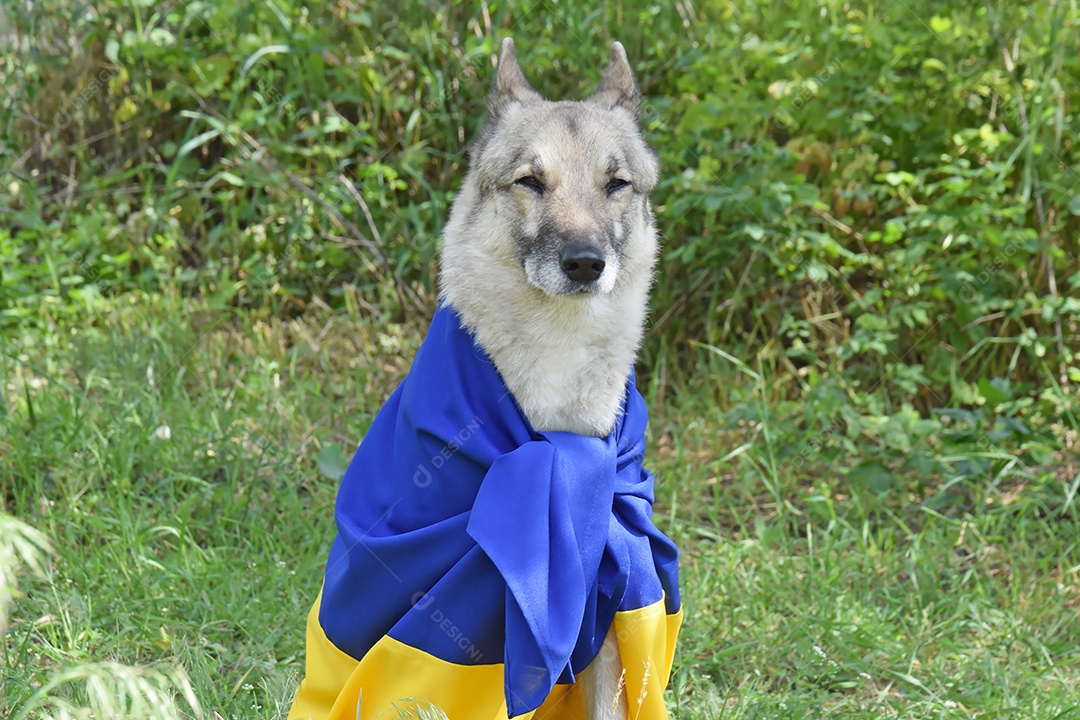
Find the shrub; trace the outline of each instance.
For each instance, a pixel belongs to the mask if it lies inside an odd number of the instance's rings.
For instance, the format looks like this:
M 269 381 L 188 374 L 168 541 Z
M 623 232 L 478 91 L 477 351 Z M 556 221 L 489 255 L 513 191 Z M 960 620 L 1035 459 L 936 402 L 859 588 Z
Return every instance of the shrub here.
M 980 439 L 1009 423 L 1007 437 L 1028 438 L 1073 415 L 1079 284 L 1076 119 L 1071 89 L 1080 86 L 1080 61 L 1070 44 L 1080 16 L 1070 4 L 949 4 L 925 0 L 857 6 L 833 0 L 810 2 L 605 3 L 586 7 L 566 2 L 373 6 L 346 0 L 324 4 L 96 3 L 49 0 L 31 5 L 2 3 L 21 51 L 4 56 L 4 91 L 14 101 L 0 111 L 0 152 L 7 198 L 0 238 L 0 327 L 78 317 L 117 298 L 170 289 L 250 312 L 290 315 L 315 303 L 342 304 L 345 283 L 391 315 L 432 312 L 437 240 L 465 162 L 464 145 L 478 128 L 498 37 L 516 35 L 526 73 L 550 97 L 584 97 L 594 86 L 611 37 L 626 43 L 646 98 L 645 126 L 666 171 L 654 197 L 665 246 L 641 377 L 679 389 L 695 378 L 695 390 L 732 408 L 731 423 L 757 412 L 747 393 L 767 393 L 769 412 L 793 427 L 788 453 L 829 427 L 823 448 L 870 436 L 880 457 L 856 459 L 921 474 L 927 470 L 911 443 L 936 442 L 962 409 Z M 753 358 L 772 380 L 770 386 L 732 386 L 726 361 L 687 340 Z

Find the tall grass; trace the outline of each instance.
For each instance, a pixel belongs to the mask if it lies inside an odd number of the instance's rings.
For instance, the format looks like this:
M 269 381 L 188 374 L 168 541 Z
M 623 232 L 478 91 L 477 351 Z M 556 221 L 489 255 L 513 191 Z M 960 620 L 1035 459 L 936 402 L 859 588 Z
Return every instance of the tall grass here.
M 149 720 L 175 720 L 204 717 L 186 673 L 178 668 L 163 670 L 136 667 L 116 662 L 78 662 L 56 647 L 38 649 L 51 667 L 46 680 L 23 701 L 5 708 L 6 703 L 0 702 L 0 709 L 6 709 L 9 720 L 26 720 L 30 718 L 54 718 L 58 720 L 97 720 L 103 718 L 137 718 Z M 50 581 L 47 562 L 50 553 L 48 540 L 43 533 L 0 511 L 0 637 L 5 634 L 9 626 L 11 606 L 19 596 L 17 577 L 28 570 L 39 583 L 47 586 Z M 7 641 L 4 645 L 3 660 L 8 663 L 24 661 L 15 644 Z M 49 622 L 52 618 L 44 617 L 38 622 Z
M 48 550 L 48 541 L 45 536 L 26 524 L 0 511 L 0 635 L 8 628 L 10 607 L 18 592 L 17 578 L 20 573 L 27 570 L 39 577 L 45 576 L 43 562 Z

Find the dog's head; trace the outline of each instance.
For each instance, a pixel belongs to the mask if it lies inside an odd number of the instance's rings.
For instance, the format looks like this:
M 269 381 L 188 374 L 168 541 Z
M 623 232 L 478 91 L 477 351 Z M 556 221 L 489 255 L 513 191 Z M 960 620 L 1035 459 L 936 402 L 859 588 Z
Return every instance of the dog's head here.
M 470 175 L 466 183 L 471 229 L 484 236 L 475 240 L 491 248 L 493 271 L 503 272 L 499 261 L 513 258 L 527 282 L 549 296 L 589 296 L 610 293 L 616 286 L 626 255 L 648 253 L 650 266 L 656 245 L 648 196 L 658 179 L 658 159 L 645 142 L 639 128 L 640 98 L 623 46 L 616 41 L 611 47 L 608 66 L 595 92 L 585 101 L 548 102 L 529 85 L 516 59 L 513 40 L 504 39 L 489 99 L 489 119 L 472 147 Z M 649 249 L 632 247 L 634 242 L 651 242 Z

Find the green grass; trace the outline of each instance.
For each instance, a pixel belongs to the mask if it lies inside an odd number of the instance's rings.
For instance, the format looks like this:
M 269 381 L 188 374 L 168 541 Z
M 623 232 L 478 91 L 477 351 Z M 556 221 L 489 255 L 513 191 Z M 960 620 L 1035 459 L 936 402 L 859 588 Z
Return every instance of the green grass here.
M 10 334 L 0 357 L 0 506 L 45 534 L 53 552 L 41 575 L 23 574 L 0 650 L 0 717 L 59 715 L 60 706 L 99 708 L 82 717 L 145 717 L 135 699 L 161 692 L 176 698 L 175 717 L 281 718 L 302 669 L 304 618 L 318 588 L 332 529 L 332 505 L 342 464 L 407 366 L 425 328 L 420 323 L 401 326 L 364 312 L 309 312 L 303 319 L 258 321 L 165 294 L 85 318 L 78 332 Z M 1061 503 L 1052 504 L 1044 470 L 1001 461 L 975 480 L 932 439 L 910 449 L 958 471 L 925 478 L 925 491 L 862 492 L 839 476 L 823 450 L 797 465 L 778 456 L 779 429 L 756 420 L 732 423 L 709 389 L 714 383 L 743 386 L 749 408 L 769 392 L 764 374 L 748 381 L 732 377 L 705 379 L 696 393 L 648 388 L 651 412 L 650 465 L 659 480 L 657 520 L 682 546 L 686 619 L 668 699 L 676 718 L 1080 718 L 1080 519 L 1067 492 L 1078 471 L 1063 451 L 1048 467 L 1063 479 Z M 11 560 L 0 537 L 0 564 Z M 988 454 L 1019 458 L 1003 447 Z
M 281 717 L 303 664 L 303 619 L 318 587 L 331 534 L 336 481 L 367 425 L 407 368 L 434 305 L 438 239 L 480 121 L 498 40 L 512 34 L 528 76 L 548 97 L 582 98 L 594 88 L 609 40 L 624 41 L 645 97 L 644 128 L 665 172 L 652 198 L 665 245 L 639 374 L 652 416 L 649 461 L 658 478 L 657 520 L 682 546 L 687 619 L 668 697 L 678 719 L 817 717 L 1080 718 L 1080 392 L 1080 237 L 1077 3 L 705 0 L 697 3 L 450 2 L 153 3 L 0 0 L 0 190 L 0 717 Z

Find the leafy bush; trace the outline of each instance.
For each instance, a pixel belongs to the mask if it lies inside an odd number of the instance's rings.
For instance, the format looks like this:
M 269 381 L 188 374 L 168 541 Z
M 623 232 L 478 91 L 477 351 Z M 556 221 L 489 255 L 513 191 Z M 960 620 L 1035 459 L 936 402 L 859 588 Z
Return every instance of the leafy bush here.
M 611 37 L 626 43 L 646 98 L 645 126 L 666 173 L 654 197 L 666 245 L 641 377 L 678 390 L 690 387 L 730 408 L 732 425 L 764 413 L 785 432 L 781 456 L 840 454 L 840 467 L 880 477 L 931 472 L 922 444 L 938 445 L 962 415 L 974 439 L 994 437 L 1018 452 L 1029 443 L 1060 445 L 1062 420 L 1074 425 L 1079 278 L 1076 120 L 1070 89 L 1080 86 L 1080 61 L 1072 46 L 1080 14 L 1069 4 L 772 2 L 638 3 L 398 3 L 391 7 L 342 0 L 325 4 L 101 3 L 2 3 L 22 51 L 4 56 L 4 92 L 15 101 L 0 111 L 6 222 L 0 232 L 0 327 L 92 318 L 120 299 L 164 291 L 207 295 L 215 305 L 277 315 L 344 303 L 343 285 L 354 285 L 370 305 L 398 315 L 432 312 L 437 240 L 465 162 L 464 146 L 480 124 L 498 37 L 515 35 L 527 75 L 550 97 L 584 97 L 594 85 Z M 732 385 L 730 365 L 702 344 L 754 361 L 771 384 Z M 852 450 L 856 438 L 871 439 L 870 449 Z

